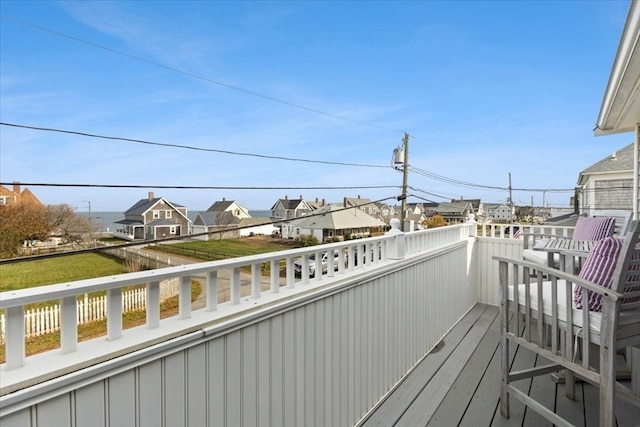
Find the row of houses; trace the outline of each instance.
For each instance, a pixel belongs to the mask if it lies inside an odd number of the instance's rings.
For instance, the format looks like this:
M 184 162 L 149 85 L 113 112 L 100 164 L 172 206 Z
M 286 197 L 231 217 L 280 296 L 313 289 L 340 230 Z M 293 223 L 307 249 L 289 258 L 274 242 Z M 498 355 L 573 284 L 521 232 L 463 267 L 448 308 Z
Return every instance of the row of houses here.
M 314 235 L 321 241 L 363 237 L 385 230 L 392 218 L 399 218 L 401 214 L 399 207 L 373 201 L 363 197 L 345 197 L 339 203 L 327 203 L 325 199 L 305 200 L 302 196 L 294 198 L 285 197 L 276 201 L 271 208 L 269 218 L 252 218 L 248 210 L 237 202 L 223 199 L 212 204 L 206 211 L 198 212 L 193 222 L 189 219 L 186 207 L 149 192 L 147 198 L 141 199 L 124 212 L 124 218 L 115 223 L 113 235 L 129 240 L 149 240 L 190 235 L 194 238 L 203 240 L 240 237 L 258 234 L 271 235 L 278 232 L 283 238 L 296 238 L 302 235 Z M 593 210 L 607 209 L 632 210 L 633 166 L 633 142 L 580 172 L 573 202 L 574 208 L 572 212 L 589 215 Z M 515 214 L 514 206 L 507 203 L 484 203 L 479 199 L 461 199 L 443 203 L 408 203 L 404 215 L 405 219 L 412 229 L 419 228 L 427 220 L 435 215 L 441 216 L 447 224 L 462 223 L 472 218 L 481 223 L 498 222 L 512 222 Z M 21 189 L 20 183 L 14 183 L 12 189 L 0 185 L 0 205 L 40 202 L 29 189 Z
M 271 208 L 270 217 L 252 218 L 248 209 L 235 201 L 223 199 L 212 204 L 206 211 L 198 212 L 192 223 L 185 207 L 148 192 L 148 197 L 137 202 L 124 213 L 124 218 L 115 223 L 114 236 L 130 240 L 151 240 L 189 235 L 196 239 L 204 240 L 241 237 L 260 234 L 265 235 L 279 234 L 284 238 L 294 239 L 304 235 L 313 235 L 320 241 L 331 241 L 366 237 L 387 230 L 391 219 L 400 217 L 400 208 L 361 197 L 344 197 L 340 203 L 328 203 L 324 200 L 307 201 L 301 195 L 298 199 L 286 196 L 276 201 Z M 441 215 L 448 224 L 462 223 L 471 218 L 483 218 L 484 207 L 480 200 L 453 200 L 448 203 L 433 204 L 421 203 L 408 203 L 404 218 L 414 229 L 420 228 L 427 219 L 435 215 Z M 503 215 L 499 205 L 490 205 L 489 212 L 493 215 Z

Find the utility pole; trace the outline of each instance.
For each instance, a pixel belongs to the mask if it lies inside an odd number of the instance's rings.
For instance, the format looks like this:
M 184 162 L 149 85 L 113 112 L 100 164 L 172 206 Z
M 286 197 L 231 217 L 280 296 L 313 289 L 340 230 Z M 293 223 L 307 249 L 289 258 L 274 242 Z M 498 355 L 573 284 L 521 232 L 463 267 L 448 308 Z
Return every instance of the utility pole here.
M 511 223 L 513 223 L 513 206 L 514 206 L 513 202 L 512 189 L 511 174 L 509 171 L 509 201 L 510 215 Z
M 89 235 L 91 241 L 93 240 L 92 231 L 92 227 L 91 208 L 91 201 L 89 200 L 85 200 L 88 204 L 88 209 Z
M 408 157 L 409 135 L 405 131 L 403 141 L 404 152 L 403 167 L 403 176 L 402 193 L 401 210 L 402 208 L 401 217 L 401 230 L 405 231 L 406 206 L 407 192 L 408 166 Z

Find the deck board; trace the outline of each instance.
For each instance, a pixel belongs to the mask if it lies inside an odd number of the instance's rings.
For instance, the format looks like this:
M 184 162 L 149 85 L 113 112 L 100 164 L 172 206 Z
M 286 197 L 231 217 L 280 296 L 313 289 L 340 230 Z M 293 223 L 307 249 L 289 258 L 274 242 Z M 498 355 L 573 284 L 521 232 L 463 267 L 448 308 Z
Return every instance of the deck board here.
M 499 334 L 498 329 L 499 319 L 496 315 L 491 326 L 486 332 L 476 351 L 475 357 L 468 362 L 426 426 L 430 427 L 442 425 L 459 425 L 466 412 L 456 410 L 462 405 L 468 408 L 472 406 L 474 396 L 486 396 L 484 395 L 475 393 L 484 376 L 488 372 L 488 368 L 499 344 Z M 497 402 L 482 400 L 481 402 L 476 399 L 476 404 L 483 406 L 488 405 L 495 405 Z M 475 418 L 470 425 L 477 425 L 481 421 Z M 488 425 L 491 420 L 491 415 L 489 419 L 484 421 L 484 425 Z
M 426 425 L 425 421 L 432 417 L 458 378 L 459 374 L 468 363 L 497 315 L 498 311 L 496 307 L 488 307 L 478 320 L 465 336 L 453 353 L 442 366 L 438 372 L 422 390 L 405 412 L 398 422 L 399 425 L 413 426 Z
M 502 417 L 499 411 L 500 371 L 499 362 L 500 354 L 497 307 L 478 304 L 443 338 L 444 345 L 428 355 L 414 369 L 361 425 L 368 426 L 503 426 L 546 426 L 551 424 L 515 399 L 510 399 L 510 419 Z M 598 388 L 587 383 L 577 382 L 576 387 L 576 400 L 572 401 L 564 397 L 564 385 L 553 382 L 549 374 L 537 378 L 523 380 L 515 383 L 519 389 L 535 395 L 569 421 L 578 426 L 597 426 L 599 414 L 598 403 Z M 619 399 L 616 409 L 618 427 L 640 427 L 640 409 Z M 511 345 L 510 352 L 513 369 L 530 368 L 537 363 L 548 364 L 544 359 L 537 361 L 536 353 Z
M 469 312 L 447 335 L 443 341 L 436 347 L 437 351 L 431 353 L 417 365 L 411 373 L 364 423 L 365 427 L 376 426 L 385 426 L 394 425 L 421 391 L 456 348 L 458 344 L 487 308 L 481 305 L 476 305 Z

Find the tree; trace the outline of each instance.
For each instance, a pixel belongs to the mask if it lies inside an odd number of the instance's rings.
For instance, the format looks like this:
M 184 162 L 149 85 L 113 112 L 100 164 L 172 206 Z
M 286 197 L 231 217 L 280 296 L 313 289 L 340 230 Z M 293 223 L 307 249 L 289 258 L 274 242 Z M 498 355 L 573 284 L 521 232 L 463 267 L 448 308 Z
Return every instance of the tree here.
M 66 204 L 61 204 L 59 205 L 52 205 L 48 206 L 50 223 L 52 232 L 59 234 L 67 240 L 81 240 L 81 236 L 91 233 L 91 224 L 89 218 L 76 215 L 72 207 Z
M 7 258 L 18 256 L 21 248 L 25 242 L 29 242 L 35 240 L 45 240 L 51 230 L 48 208 L 44 206 L 34 203 L 19 203 L 21 204 L 0 205 L 0 256 Z
M 233 228 L 237 228 L 238 220 L 231 212 L 225 211 L 217 211 L 215 215 L 215 224 L 218 229 L 218 239 L 219 241 L 223 239 L 225 232 L 225 230 L 229 230 Z M 237 227 L 233 227 L 234 224 Z
M 25 243 L 29 244 L 33 241 L 45 241 L 53 233 L 59 234 L 68 239 L 85 234 L 90 231 L 88 219 L 77 216 L 71 207 L 65 204 L 44 206 L 37 203 L 21 203 L 8 205 L 0 205 L 0 257 L 9 258 L 20 255 L 20 249 Z
M 421 224 L 427 228 L 433 228 L 445 226 L 447 225 L 446 219 L 441 215 L 437 214 L 423 221 Z
M 531 206 L 520 206 L 515 208 L 515 217 L 516 221 L 521 222 L 531 222 L 535 214 L 535 209 Z

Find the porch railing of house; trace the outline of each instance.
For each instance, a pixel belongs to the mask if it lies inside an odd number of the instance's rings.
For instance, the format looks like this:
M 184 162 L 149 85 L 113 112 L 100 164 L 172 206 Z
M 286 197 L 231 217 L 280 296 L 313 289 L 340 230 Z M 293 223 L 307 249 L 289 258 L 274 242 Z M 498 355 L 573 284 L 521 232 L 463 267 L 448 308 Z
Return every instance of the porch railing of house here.
M 497 254 L 516 256 L 523 250 L 520 239 L 504 238 L 504 227 L 493 228 L 503 237 L 489 237 L 475 223 L 471 223 L 401 234 L 396 227 L 384 236 L 274 253 L 146 271 L 1 293 L 0 306 L 7 315 L 6 362 L 0 366 L 0 424 L 34 426 L 39 420 L 54 419 L 68 425 L 354 425 L 367 414 L 476 302 L 497 303 L 497 278 L 491 256 Z M 25 357 L 24 305 L 53 299 L 61 300 L 61 349 Z M 77 296 L 96 291 L 107 291 L 107 337 L 77 342 Z M 121 303 L 123 287 L 146 284 L 146 325 L 123 330 Z M 180 282 L 179 315 L 160 320 L 159 281 L 178 277 Z M 338 251 L 338 265 L 334 268 L 332 255 L 325 274 L 295 276 L 293 265 L 299 257 L 307 267 L 311 253 L 318 259 L 324 250 Z M 205 309 L 191 310 L 191 277 L 202 277 L 207 297 Z M 229 277 L 230 300 L 224 304 L 216 301 L 221 277 Z M 243 282 L 252 289 L 249 296 L 240 295 Z M 269 266 L 269 277 L 262 277 L 263 266 Z M 247 278 L 241 269 L 250 267 Z

